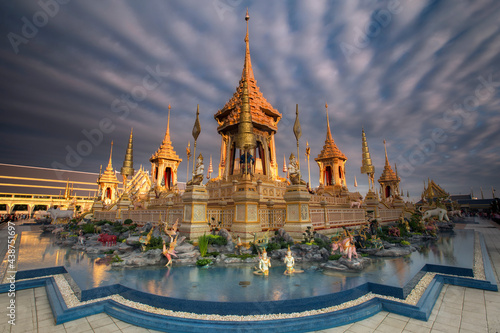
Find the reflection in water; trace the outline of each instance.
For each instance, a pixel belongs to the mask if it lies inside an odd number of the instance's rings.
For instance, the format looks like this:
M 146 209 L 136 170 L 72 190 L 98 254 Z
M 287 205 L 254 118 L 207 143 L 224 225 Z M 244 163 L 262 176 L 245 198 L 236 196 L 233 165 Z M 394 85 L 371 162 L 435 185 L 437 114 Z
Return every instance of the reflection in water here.
M 369 266 L 361 273 L 326 271 L 308 269 L 311 265 L 300 263 L 297 268 L 305 273 L 288 276 L 283 276 L 284 266 L 277 263 L 271 267 L 269 277 L 257 276 L 253 274 L 253 264 L 236 264 L 226 267 L 217 266 L 206 269 L 184 266 L 167 267 L 159 266 L 136 268 L 115 268 L 106 264 L 105 256 L 88 255 L 83 252 L 57 246 L 53 244 L 52 235 L 42 235 L 38 232 L 22 232 L 18 264 L 21 270 L 64 265 L 82 290 L 119 283 L 131 288 L 155 294 L 177 298 L 218 301 L 258 301 L 292 299 L 329 294 L 350 289 L 369 281 L 394 286 L 403 286 L 428 263 L 468 268 L 472 268 L 474 233 L 459 230 L 449 234 L 443 234 L 439 241 L 431 242 L 420 251 L 416 252 L 405 258 L 374 258 Z M 242 287 L 241 281 L 249 282 Z

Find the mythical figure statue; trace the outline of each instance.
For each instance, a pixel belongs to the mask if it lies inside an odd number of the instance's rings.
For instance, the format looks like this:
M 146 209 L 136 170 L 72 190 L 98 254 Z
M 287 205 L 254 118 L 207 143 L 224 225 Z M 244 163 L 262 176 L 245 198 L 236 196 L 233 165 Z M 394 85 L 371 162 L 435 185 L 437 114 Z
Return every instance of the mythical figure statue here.
M 332 253 L 338 249 L 339 249 L 340 253 L 345 257 L 347 256 L 350 261 L 353 255 L 357 258 L 358 258 L 358 256 L 354 242 L 353 236 L 346 229 L 344 235 L 340 240 L 336 241 L 332 241 Z
M 141 249 L 143 253 L 146 249 L 146 246 L 150 243 L 152 235 L 154 228 L 155 227 L 153 227 L 146 236 L 141 236 L 139 237 L 139 241 L 141 244 Z
M 170 242 L 168 250 L 166 247 L 166 244 L 167 243 L 163 242 L 163 250 L 162 252 L 163 254 L 168 260 L 167 264 L 164 266 L 168 266 L 171 265 L 172 261 L 172 257 L 171 256 L 177 257 L 176 253 L 175 248 L 177 244 L 177 240 L 178 234 L 173 241 Z
M 288 166 L 289 176 L 291 184 L 296 185 L 306 185 L 306 182 L 300 178 L 300 170 L 296 159 L 293 153 L 292 153 L 289 158 L 289 164 Z
M 269 276 L 269 267 L 271 267 L 271 263 L 270 258 L 267 257 L 267 253 L 265 249 L 265 247 L 260 258 L 259 263 L 259 270 L 254 272 L 254 274 L 259 275 Z
M 425 220 L 431 218 L 429 217 L 437 216 L 439 221 L 441 222 L 443 221 L 443 217 L 447 222 L 451 222 L 450 221 L 448 217 L 446 209 L 440 208 L 436 208 L 434 209 L 428 210 L 424 212 L 422 216 L 422 220 Z
M 177 219 L 172 227 L 172 229 L 170 230 L 168 230 L 168 224 L 166 223 L 164 230 L 165 234 L 169 236 L 170 238 L 170 243 L 174 242 L 173 241 L 173 236 L 177 234 L 178 225 L 178 221 L 180 220 Z
M 203 158 L 202 154 L 200 154 L 197 159 L 196 163 L 195 170 L 193 173 L 193 176 L 191 180 L 187 182 L 187 185 L 201 185 L 203 180 L 204 174 L 203 176 L 204 170 Z

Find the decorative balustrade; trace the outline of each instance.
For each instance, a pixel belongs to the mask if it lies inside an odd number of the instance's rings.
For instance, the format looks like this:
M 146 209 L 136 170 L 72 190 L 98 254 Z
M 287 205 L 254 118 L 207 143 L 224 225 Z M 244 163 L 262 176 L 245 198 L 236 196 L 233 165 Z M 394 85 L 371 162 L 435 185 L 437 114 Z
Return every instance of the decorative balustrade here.
M 209 208 L 207 211 L 207 216 L 208 220 L 212 227 L 219 227 L 219 222 L 222 222 L 220 226 L 221 227 L 228 230 L 231 230 L 232 223 L 234 214 L 234 210 L 231 206 L 231 208 L 221 209 L 223 208 Z
M 286 208 L 265 208 L 263 209 L 259 209 L 259 217 L 262 230 L 277 230 L 283 227 L 285 223 L 286 217 Z
M 391 222 L 396 221 L 399 219 L 402 212 L 400 209 L 379 209 L 379 211 L 381 223 Z

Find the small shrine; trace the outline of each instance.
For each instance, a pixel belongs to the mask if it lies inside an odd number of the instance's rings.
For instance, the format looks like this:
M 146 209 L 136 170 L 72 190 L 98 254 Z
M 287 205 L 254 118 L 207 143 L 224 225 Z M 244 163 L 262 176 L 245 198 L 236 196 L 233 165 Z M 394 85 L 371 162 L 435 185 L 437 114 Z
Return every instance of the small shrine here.
M 150 157 L 153 187 L 152 189 L 156 194 L 157 197 L 161 192 L 169 192 L 177 190 L 177 169 L 182 160 L 177 154 L 173 148 L 170 136 L 170 104 L 168 107 L 168 116 L 166 132 L 161 145 L 157 151 Z
M 112 158 L 113 142 L 111 142 L 110 156 L 108 164 L 103 174 L 100 173 L 97 181 L 98 185 L 98 200 L 102 202 L 106 205 L 108 205 L 114 202 L 118 199 L 118 186 L 119 182 L 116 176 L 115 171 L 112 165 Z
M 345 172 L 345 165 L 347 158 L 337 146 L 331 133 L 328 111 L 328 105 L 325 103 L 326 112 L 327 128 L 326 139 L 322 150 L 315 160 L 318 164 L 320 171 L 319 181 L 320 187 L 319 191 L 333 195 L 341 195 L 342 193 L 346 194 L 348 190 L 346 183 Z

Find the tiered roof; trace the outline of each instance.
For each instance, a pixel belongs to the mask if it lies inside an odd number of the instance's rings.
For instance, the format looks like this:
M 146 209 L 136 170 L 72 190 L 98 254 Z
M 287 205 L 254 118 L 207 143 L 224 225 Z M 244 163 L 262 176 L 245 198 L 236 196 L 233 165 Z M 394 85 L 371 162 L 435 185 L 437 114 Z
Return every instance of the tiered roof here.
M 171 107 L 169 104 L 168 109 L 168 114 L 167 127 L 165 135 L 161 145 L 157 151 L 150 157 L 150 162 L 156 161 L 160 159 L 171 160 L 176 161 L 180 163 L 182 160 L 176 153 L 172 145 L 170 137 L 169 125 L 170 121 L 170 111 Z
M 384 139 L 385 159 L 385 164 L 383 172 L 378 181 L 381 182 L 385 182 L 398 181 L 400 180 L 396 173 L 393 170 L 389 163 L 388 158 L 386 146 L 386 142 Z
M 109 160 L 108 165 L 104 172 L 99 178 L 98 182 L 103 183 L 114 183 L 118 184 L 119 182 L 117 179 L 116 174 L 112 166 L 112 156 L 113 142 L 111 142 L 111 147 Z
M 340 150 L 335 143 L 332 136 L 329 121 L 328 110 L 328 106 L 326 103 L 325 105 L 327 112 L 327 131 L 325 143 L 323 149 L 315 160 L 316 161 L 337 158 L 345 161 L 348 159 Z
M 225 132 L 234 128 L 239 123 L 243 98 L 243 87 L 245 80 L 247 81 L 250 110 L 252 121 L 254 127 L 269 132 L 276 132 L 278 123 L 282 116 L 265 98 L 257 85 L 254 75 L 252 67 L 249 47 L 248 28 L 248 11 L 247 14 L 247 32 L 245 38 L 246 48 L 244 66 L 239 84 L 230 100 L 213 116 L 218 122 L 218 132 Z

